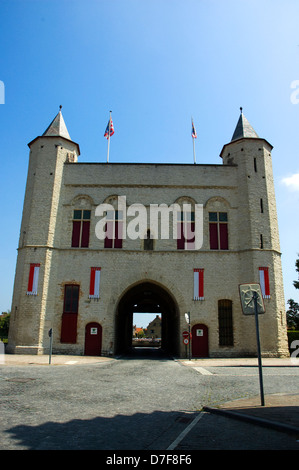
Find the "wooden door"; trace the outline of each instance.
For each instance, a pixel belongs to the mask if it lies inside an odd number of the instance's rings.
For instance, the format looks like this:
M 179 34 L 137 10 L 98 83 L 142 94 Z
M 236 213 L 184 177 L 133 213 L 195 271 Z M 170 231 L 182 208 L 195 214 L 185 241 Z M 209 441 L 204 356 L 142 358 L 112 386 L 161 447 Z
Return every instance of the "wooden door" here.
M 87 324 L 85 328 L 85 349 L 84 354 L 90 356 L 97 356 L 101 355 L 102 337 L 102 329 L 101 325 L 95 322 L 94 322 Z
M 209 355 L 208 340 L 208 328 L 206 325 L 202 324 L 197 324 L 192 327 L 191 335 L 192 333 L 192 357 L 208 357 Z

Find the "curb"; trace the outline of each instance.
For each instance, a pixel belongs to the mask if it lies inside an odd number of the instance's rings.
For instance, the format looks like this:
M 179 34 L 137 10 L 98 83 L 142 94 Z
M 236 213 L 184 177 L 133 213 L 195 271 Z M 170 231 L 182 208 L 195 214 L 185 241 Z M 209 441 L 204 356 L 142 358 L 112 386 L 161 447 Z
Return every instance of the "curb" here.
M 284 424 L 279 422 L 251 416 L 241 413 L 228 410 L 224 410 L 216 408 L 212 408 L 204 405 L 203 410 L 204 411 L 229 417 L 238 420 L 244 421 L 250 424 L 254 424 L 273 429 L 282 432 L 290 434 L 295 434 L 299 437 L 299 428 L 289 425 Z

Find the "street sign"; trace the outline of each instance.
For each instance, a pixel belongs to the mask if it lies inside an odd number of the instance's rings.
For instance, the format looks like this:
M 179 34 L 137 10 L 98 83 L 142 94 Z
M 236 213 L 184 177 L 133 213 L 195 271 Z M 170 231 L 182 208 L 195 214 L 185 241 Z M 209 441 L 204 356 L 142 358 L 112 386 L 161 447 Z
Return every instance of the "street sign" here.
M 239 287 L 240 295 L 242 310 L 244 315 L 255 315 L 255 311 L 254 292 L 257 296 L 257 313 L 260 314 L 265 313 L 265 309 L 260 286 L 259 284 L 241 284 Z
M 183 343 L 186 345 L 190 344 L 189 343 L 189 337 L 188 339 L 187 337 L 183 339 Z
M 183 338 L 189 338 L 189 332 L 185 330 L 185 332 L 184 330 L 182 334 Z
M 240 284 L 239 287 L 240 297 L 243 313 L 246 315 L 254 315 L 255 317 L 256 330 L 257 344 L 258 355 L 259 377 L 260 384 L 261 406 L 265 406 L 264 397 L 263 383 L 262 364 L 261 353 L 259 331 L 259 325 L 258 314 L 264 313 L 265 309 L 261 292 L 260 284 Z

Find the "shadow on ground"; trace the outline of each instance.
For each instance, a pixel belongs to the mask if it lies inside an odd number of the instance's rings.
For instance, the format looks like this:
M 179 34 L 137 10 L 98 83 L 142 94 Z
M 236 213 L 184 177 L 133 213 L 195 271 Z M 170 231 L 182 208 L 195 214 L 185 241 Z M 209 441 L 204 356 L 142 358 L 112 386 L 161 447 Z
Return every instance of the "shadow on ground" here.
M 131 416 L 123 415 L 117 415 L 113 417 L 98 417 L 90 419 L 76 419 L 65 422 L 46 422 L 40 425 L 18 425 L 5 431 L 9 436 L 9 441 L 12 449 L 41 450 L 133 450 L 166 449 L 182 430 L 191 422 L 195 415 L 183 412 L 164 412 L 156 411 L 151 413 L 137 413 Z

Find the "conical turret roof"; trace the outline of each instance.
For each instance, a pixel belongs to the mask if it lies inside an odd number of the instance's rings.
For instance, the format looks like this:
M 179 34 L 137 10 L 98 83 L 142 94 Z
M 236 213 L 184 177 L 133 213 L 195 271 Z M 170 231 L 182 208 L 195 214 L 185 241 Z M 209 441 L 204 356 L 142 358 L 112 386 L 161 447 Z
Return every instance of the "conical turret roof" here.
M 43 136 L 59 136 L 71 140 L 71 138 L 69 134 L 62 115 L 61 111 L 61 107 L 60 106 L 60 110 L 48 127 L 43 134 Z
M 242 111 L 242 108 L 240 108 L 241 112 L 238 122 L 231 140 L 232 141 L 242 138 L 259 138 L 258 134 L 257 134 L 244 115 Z

